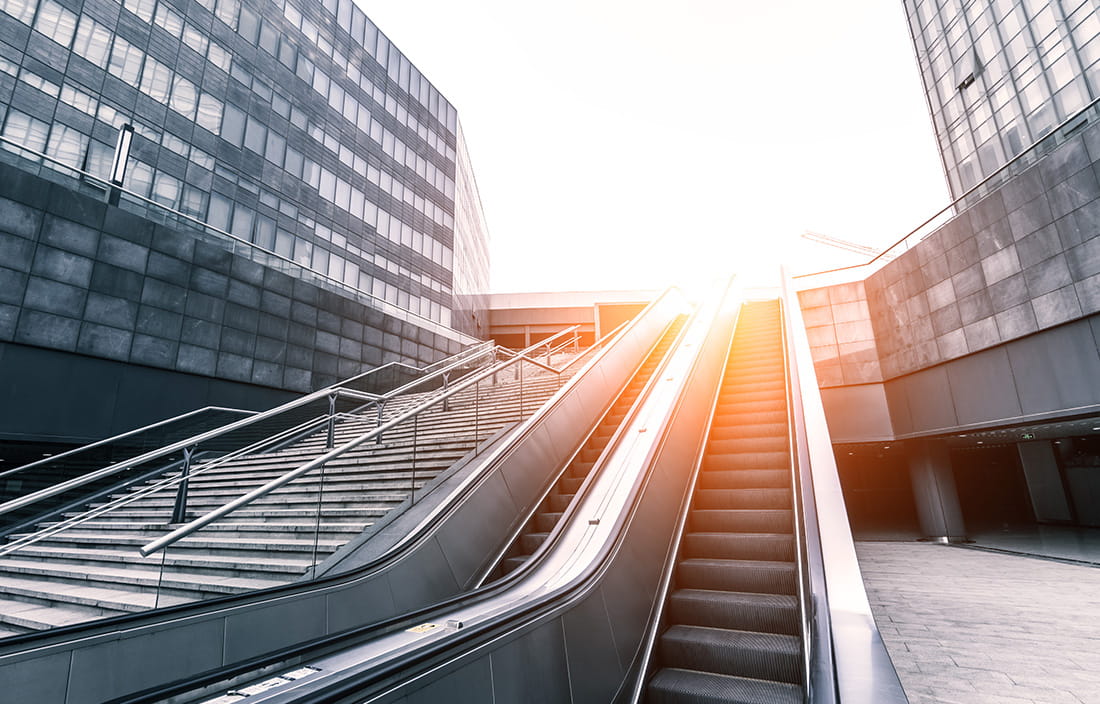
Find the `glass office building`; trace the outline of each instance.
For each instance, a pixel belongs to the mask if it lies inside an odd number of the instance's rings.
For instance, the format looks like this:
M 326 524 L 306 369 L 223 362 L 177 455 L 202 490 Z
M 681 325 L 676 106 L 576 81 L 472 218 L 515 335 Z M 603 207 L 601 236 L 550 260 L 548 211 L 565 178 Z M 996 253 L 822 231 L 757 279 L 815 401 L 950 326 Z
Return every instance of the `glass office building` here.
M 957 198 L 1100 95 L 1100 14 L 1093 0 L 905 0 L 904 4 L 939 147 L 952 194 Z
M 387 309 L 399 308 L 411 322 L 477 334 L 482 321 L 478 301 L 488 290 L 487 234 L 455 109 L 350 0 L 0 0 L 0 142 L 7 160 L 36 160 L 60 173 L 71 167 L 108 179 L 120 127 L 133 125 L 134 139 L 123 188 L 253 245 L 260 254 L 272 253 L 301 265 L 303 274 L 365 294 Z

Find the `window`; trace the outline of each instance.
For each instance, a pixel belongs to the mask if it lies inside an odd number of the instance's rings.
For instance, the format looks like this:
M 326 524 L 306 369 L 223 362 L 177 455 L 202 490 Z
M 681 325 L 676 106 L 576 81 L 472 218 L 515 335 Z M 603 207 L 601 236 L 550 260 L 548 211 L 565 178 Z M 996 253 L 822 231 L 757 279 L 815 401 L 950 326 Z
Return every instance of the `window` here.
M 230 233 L 237 237 L 246 241 L 250 241 L 254 214 L 252 210 L 237 203 L 234 211 Z
M 76 168 L 81 167 L 88 139 L 89 138 L 75 129 L 60 123 L 55 123 L 52 127 L 46 152 L 50 156 L 69 166 Z
M 262 22 L 259 35 L 259 46 L 270 55 L 276 56 L 278 52 L 278 35 L 272 27 L 270 22 Z
M 229 103 L 225 103 L 224 108 L 220 133 L 221 137 L 235 146 L 240 147 L 242 143 L 246 121 L 246 117 L 243 111 Z
M 184 185 L 178 208 L 183 213 L 201 220 L 206 214 L 206 194 L 201 190 L 189 185 Z
M 43 152 L 46 146 L 49 128 L 47 124 L 15 109 L 11 109 L 8 113 L 2 134 L 7 139 L 15 143 L 3 142 L 2 147 L 11 151 L 20 152 L 19 146 L 38 152 Z M 24 154 L 28 158 L 36 160 L 38 158 Z
M 244 146 L 258 154 L 263 154 L 265 148 L 267 128 L 262 123 L 250 115 L 247 119 L 247 127 L 244 139 Z
M 285 139 L 272 130 L 269 130 L 267 137 L 267 144 L 264 152 L 266 159 L 278 166 L 282 166 L 285 147 Z
M 162 2 L 157 9 L 155 17 L 155 23 L 160 26 L 175 37 L 180 37 L 183 32 L 184 21 L 178 14 L 170 9 Z
M 239 0 L 217 0 L 215 15 L 231 28 L 236 30 L 237 24 L 237 18 L 239 10 Z
M 178 75 L 174 77 L 173 82 L 170 106 L 179 113 L 191 119 L 195 119 L 195 113 L 197 105 L 198 93 L 196 86 L 190 81 Z
M 108 71 L 124 82 L 135 86 L 141 71 L 142 61 L 144 57 L 143 53 L 124 39 L 116 36 L 111 54 Z
M 210 41 L 208 53 L 208 58 L 210 62 L 224 71 L 228 72 L 231 62 L 232 55 L 229 51 L 214 41 Z
M 293 258 L 295 262 L 305 267 L 309 267 L 312 259 L 313 251 L 313 246 L 311 242 L 297 237 L 294 246 L 294 251 Z
M 216 135 L 219 134 L 222 117 L 222 105 L 221 101 L 208 94 L 203 93 L 198 100 L 198 109 L 196 119 L 197 124 Z
M 31 72 L 24 68 L 20 73 L 19 79 L 25 83 L 55 98 L 59 96 L 60 92 L 60 86 L 50 81 L 35 73 Z
M 94 117 L 98 105 L 98 101 L 90 95 L 74 88 L 67 84 L 62 87 L 61 94 L 61 100 L 72 107 Z
M 186 24 L 184 30 L 182 39 L 184 43 L 201 56 L 206 54 L 209 45 L 209 41 L 206 37 L 190 24 Z
M 34 25 L 34 29 L 61 45 L 68 47 L 72 40 L 77 21 L 77 15 L 52 0 L 43 0 L 39 8 L 38 15 Z
M 285 170 L 292 175 L 300 178 L 302 174 L 302 165 L 303 161 L 301 153 L 291 147 L 287 146 L 285 154 Z
M 0 11 L 4 12 L 25 24 L 30 24 L 35 12 L 36 4 L 34 0 L 0 0 Z
M 126 176 L 125 188 L 144 197 L 148 197 L 153 178 L 154 170 L 150 165 L 140 161 L 135 161 L 129 166 Z
M 81 20 L 76 32 L 76 39 L 73 46 L 73 52 L 101 68 L 105 68 L 108 60 L 111 38 L 111 33 L 107 28 L 85 15 Z
M 163 172 L 158 172 L 155 178 L 152 191 L 152 199 L 157 202 L 167 207 L 175 209 L 181 193 L 181 182 L 177 179 Z
M 282 229 L 278 229 L 276 235 L 274 250 L 276 253 L 288 258 L 292 258 L 294 243 L 294 236 L 289 232 Z
M 223 231 L 228 231 L 232 209 L 232 202 L 225 196 L 217 192 L 211 192 L 207 222 L 211 226 Z
M 140 90 L 159 102 L 167 103 L 171 88 L 172 70 L 152 57 L 147 57 L 140 85 Z
M 151 22 L 155 6 L 155 0 L 124 0 L 123 4 L 125 8 L 142 19 L 146 22 Z
M 252 44 L 256 44 L 258 34 L 260 21 L 253 11 L 247 8 L 242 8 L 239 17 L 238 32 L 243 39 Z
M 262 215 L 256 216 L 252 241 L 259 246 L 270 251 L 274 250 L 275 244 L 275 224 L 273 220 Z
M 278 57 L 279 61 L 291 71 L 295 71 L 295 62 L 297 55 L 297 50 L 293 43 L 285 36 L 280 40 Z
M 114 147 L 94 140 L 89 143 L 85 159 L 84 169 L 91 174 L 107 181 L 110 175 L 109 171 L 113 161 Z

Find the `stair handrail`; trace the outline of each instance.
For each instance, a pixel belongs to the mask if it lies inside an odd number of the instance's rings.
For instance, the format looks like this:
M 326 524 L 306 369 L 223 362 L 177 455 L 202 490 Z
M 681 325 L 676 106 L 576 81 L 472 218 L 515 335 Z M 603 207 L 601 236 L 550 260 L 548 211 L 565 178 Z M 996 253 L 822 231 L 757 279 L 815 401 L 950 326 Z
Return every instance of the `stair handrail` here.
M 69 529 L 124 507 L 134 502 L 178 484 L 185 478 L 183 474 L 174 474 L 153 482 L 99 506 L 87 509 L 83 512 L 16 539 L 0 547 L 0 558 Z M 264 447 L 298 435 L 314 427 L 321 427 L 329 417 L 325 414 L 257 441 L 245 447 L 201 463 L 191 469 L 185 477 L 189 480 L 207 473 L 241 457 L 257 452 Z
M 216 406 L 206 406 L 137 428 L 119 434 L 68 450 L 58 454 L 0 472 L 0 481 L 18 473 L 30 469 L 36 469 L 41 465 L 50 463 L 98 447 L 125 439 L 134 435 L 165 425 L 184 420 L 190 417 L 212 411 L 218 411 L 238 413 L 245 415 L 252 415 L 257 411 Z
M 360 381 L 373 374 L 399 367 L 420 371 L 420 368 L 400 362 L 391 362 L 270 409 L 228 424 L 116 463 L 53 486 L 8 501 L 0 505 L 0 516 L 130 468 L 134 466 L 160 458 L 274 417 L 333 395 L 343 393 L 368 400 L 381 399 L 383 395 L 344 389 L 346 385 Z M 465 364 L 471 356 L 467 349 L 445 359 L 461 358 L 433 372 L 423 379 L 438 378 Z M 480 355 L 489 355 L 492 343 L 481 342 L 474 346 Z
M 139 551 L 143 556 L 147 556 L 174 543 L 237 509 L 262 497 L 359 446 L 382 435 L 391 429 L 446 401 L 451 397 L 517 364 L 526 362 L 560 375 L 560 370 L 528 356 L 533 351 L 546 344 L 544 340 L 516 353 L 509 359 L 497 363 L 479 372 L 470 375 L 444 392 L 431 396 L 423 402 L 324 454 L 297 467 L 253 490 L 225 504 L 141 547 Z M 574 331 L 580 326 L 572 326 L 551 337 L 556 338 Z
M 809 554 L 810 581 L 823 593 L 813 594 L 811 617 L 820 618 L 819 628 L 828 628 L 828 638 L 819 650 L 819 656 L 832 657 L 830 671 L 822 673 L 834 691 L 821 693 L 822 700 L 811 690 L 812 701 L 838 701 L 844 704 L 904 704 L 908 700 L 873 617 L 858 563 L 812 356 L 794 282 L 785 270 L 780 272 L 786 353 L 789 361 L 793 427 Z

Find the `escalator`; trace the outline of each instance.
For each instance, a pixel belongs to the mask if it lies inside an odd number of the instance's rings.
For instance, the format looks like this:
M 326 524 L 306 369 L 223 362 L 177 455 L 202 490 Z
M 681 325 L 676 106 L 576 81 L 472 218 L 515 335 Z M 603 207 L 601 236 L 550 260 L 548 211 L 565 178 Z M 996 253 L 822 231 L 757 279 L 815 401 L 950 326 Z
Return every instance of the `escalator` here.
M 647 685 L 646 703 L 673 704 L 720 701 L 753 704 L 792 704 L 803 701 L 803 677 L 792 481 L 784 363 L 778 301 L 746 303 L 740 315 L 705 450 L 667 606 L 668 627 L 659 637 L 654 675 Z
M 503 558 L 493 571 L 492 578 L 501 578 L 524 564 L 545 541 L 560 519 L 603 452 L 658 366 L 662 362 L 686 321 L 687 316 L 680 316 L 673 322 L 582 447 L 515 539 L 506 550 Z
M 284 675 L 233 691 L 255 691 L 257 704 L 399 701 L 632 703 L 637 702 L 871 704 L 901 704 L 907 701 L 870 613 L 855 558 L 800 316 L 773 301 L 742 305 L 735 329 L 718 310 L 705 337 L 693 327 L 658 375 L 659 380 L 600 461 L 602 466 L 557 535 L 510 577 L 471 594 L 390 622 L 362 639 L 287 660 Z

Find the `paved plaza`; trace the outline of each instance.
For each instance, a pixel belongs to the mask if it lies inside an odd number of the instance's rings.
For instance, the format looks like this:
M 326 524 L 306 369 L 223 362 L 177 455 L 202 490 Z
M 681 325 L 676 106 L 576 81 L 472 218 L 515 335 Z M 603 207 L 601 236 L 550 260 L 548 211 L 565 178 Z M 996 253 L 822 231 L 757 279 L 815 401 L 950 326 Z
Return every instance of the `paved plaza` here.
M 1100 704 L 1100 568 L 1018 555 L 1000 554 L 965 548 L 913 542 L 858 542 L 856 547 L 873 611 L 911 704 Z

